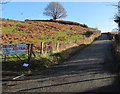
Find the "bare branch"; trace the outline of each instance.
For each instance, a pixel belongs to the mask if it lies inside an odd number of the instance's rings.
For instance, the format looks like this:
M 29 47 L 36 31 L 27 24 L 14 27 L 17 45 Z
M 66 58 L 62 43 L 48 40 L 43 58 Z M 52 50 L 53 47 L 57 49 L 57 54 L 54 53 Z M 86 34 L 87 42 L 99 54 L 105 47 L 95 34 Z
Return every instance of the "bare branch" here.
M 6 4 L 12 0 L 0 0 L 0 4 Z

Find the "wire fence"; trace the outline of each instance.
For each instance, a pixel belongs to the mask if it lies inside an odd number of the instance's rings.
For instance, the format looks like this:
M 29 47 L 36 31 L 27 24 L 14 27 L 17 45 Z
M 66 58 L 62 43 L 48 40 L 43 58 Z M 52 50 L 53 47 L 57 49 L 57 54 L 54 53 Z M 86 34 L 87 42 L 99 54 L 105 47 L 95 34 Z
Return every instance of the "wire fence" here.
M 33 44 L 26 44 L 26 54 L 24 55 L 12 55 L 14 56 L 8 55 L 2 55 L 2 60 L 5 62 L 10 60 L 6 60 L 12 58 L 13 58 L 13 61 L 15 60 L 14 58 L 17 58 L 19 60 L 24 60 L 20 58 L 23 57 L 26 59 L 27 59 L 28 63 L 30 61 L 32 57 L 36 57 L 36 54 L 39 55 L 37 54 L 41 55 L 46 53 L 51 55 L 52 54 L 60 52 L 66 50 L 70 48 L 75 47 L 80 45 L 89 43 L 93 41 L 93 39 L 97 38 L 100 34 L 96 35 L 95 33 L 95 35 L 93 34 L 92 36 L 85 38 L 83 38 L 72 41 L 64 43 L 52 42 L 41 42 L 38 44 L 37 45 Z
M 39 44 L 39 48 L 37 44 L 37 47 L 35 44 L 33 50 L 36 51 L 37 51 L 41 54 L 46 53 L 52 54 L 53 53 L 62 51 L 73 47 L 78 46 L 82 44 L 87 44 L 87 42 L 89 42 L 93 40 L 93 36 L 91 37 L 78 39 L 76 40 L 64 43 L 50 42 L 40 42 Z

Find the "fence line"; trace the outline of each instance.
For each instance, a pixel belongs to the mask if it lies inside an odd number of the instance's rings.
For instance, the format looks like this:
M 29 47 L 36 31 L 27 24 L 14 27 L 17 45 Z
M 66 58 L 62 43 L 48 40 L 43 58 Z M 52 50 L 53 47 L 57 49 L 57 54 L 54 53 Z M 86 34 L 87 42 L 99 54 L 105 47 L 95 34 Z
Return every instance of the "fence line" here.
M 28 63 L 31 59 L 33 55 L 35 58 L 36 54 L 34 53 L 39 53 L 40 55 L 46 53 L 53 54 L 53 53 L 62 51 L 73 47 L 78 46 L 82 44 L 86 44 L 84 43 L 87 42 L 91 40 L 93 38 L 95 38 L 99 36 L 101 34 L 96 35 L 92 35 L 92 37 L 78 39 L 76 40 L 64 43 L 50 42 L 40 42 L 39 45 L 36 46 L 35 44 L 25 44 L 28 46 L 26 47 L 28 56 L 27 59 L 28 57 Z M 7 58 L 5 54 L 5 62 Z
M 50 42 L 42 42 L 38 43 L 40 44 L 37 48 L 35 45 L 35 48 L 33 48 L 34 51 L 39 50 L 40 54 L 47 53 L 53 54 L 51 53 L 57 52 L 71 48 L 82 44 L 86 44 L 84 43 L 90 41 L 94 36 L 94 38 L 100 36 L 98 35 L 99 36 L 94 35 L 91 37 L 78 39 L 76 40 L 64 43 Z

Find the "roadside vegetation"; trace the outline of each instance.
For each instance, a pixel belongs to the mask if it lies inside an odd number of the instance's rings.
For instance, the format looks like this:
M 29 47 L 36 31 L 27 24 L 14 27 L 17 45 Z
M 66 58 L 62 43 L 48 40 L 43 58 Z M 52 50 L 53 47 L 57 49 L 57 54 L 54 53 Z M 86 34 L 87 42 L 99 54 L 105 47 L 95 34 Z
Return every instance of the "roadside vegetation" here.
M 117 64 L 117 68 L 119 80 L 120 82 L 120 33 L 118 32 L 109 32 L 108 35 L 109 33 L 109 37 L 112 41 L 113 39 L 113 47 L 112 51 L 117 63 L 115 64 Z

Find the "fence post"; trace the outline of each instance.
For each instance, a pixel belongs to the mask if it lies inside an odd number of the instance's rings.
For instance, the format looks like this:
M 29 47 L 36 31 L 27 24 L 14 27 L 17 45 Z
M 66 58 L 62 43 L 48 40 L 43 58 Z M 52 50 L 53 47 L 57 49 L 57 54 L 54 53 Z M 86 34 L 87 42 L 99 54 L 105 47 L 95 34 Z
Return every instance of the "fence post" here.
M 27 44 L 28 53 L 28 57 L 30 53 L 30 44 Z
M 53 54 L 55 50 L 56 52 L 56 45 L 58 44 L 54 43 L 53 43 L 52 48 L 52 52 Z
M 41 42 L 41 52 L 43 55 L 44 51 L 44 42 Z
M 43 52 L 43 49 L 44 45 L 42 41 L 40 44 L 41 45 L 40 48 L 40 54 L 44 53 Z
M 57 43 L 57 51 L 59 51 L 59 45 L 61 44 Z
M 32 56 L 33 48 L 33 44 L 31 44 L 30 47 L 30 53 L 28 57 L 28 62 L 29 62 Z
M 53 47 L 50 46 L 49 49 L 51 51 L 49 51 L 51 55 L 53 52 Z
M 28 54 L 28 61 L 29 61 L 30 49 L 30 44 L 27 44 L 27 48 Z
M 5 56 L 5 63 L 6 61 L 6 54 Z

